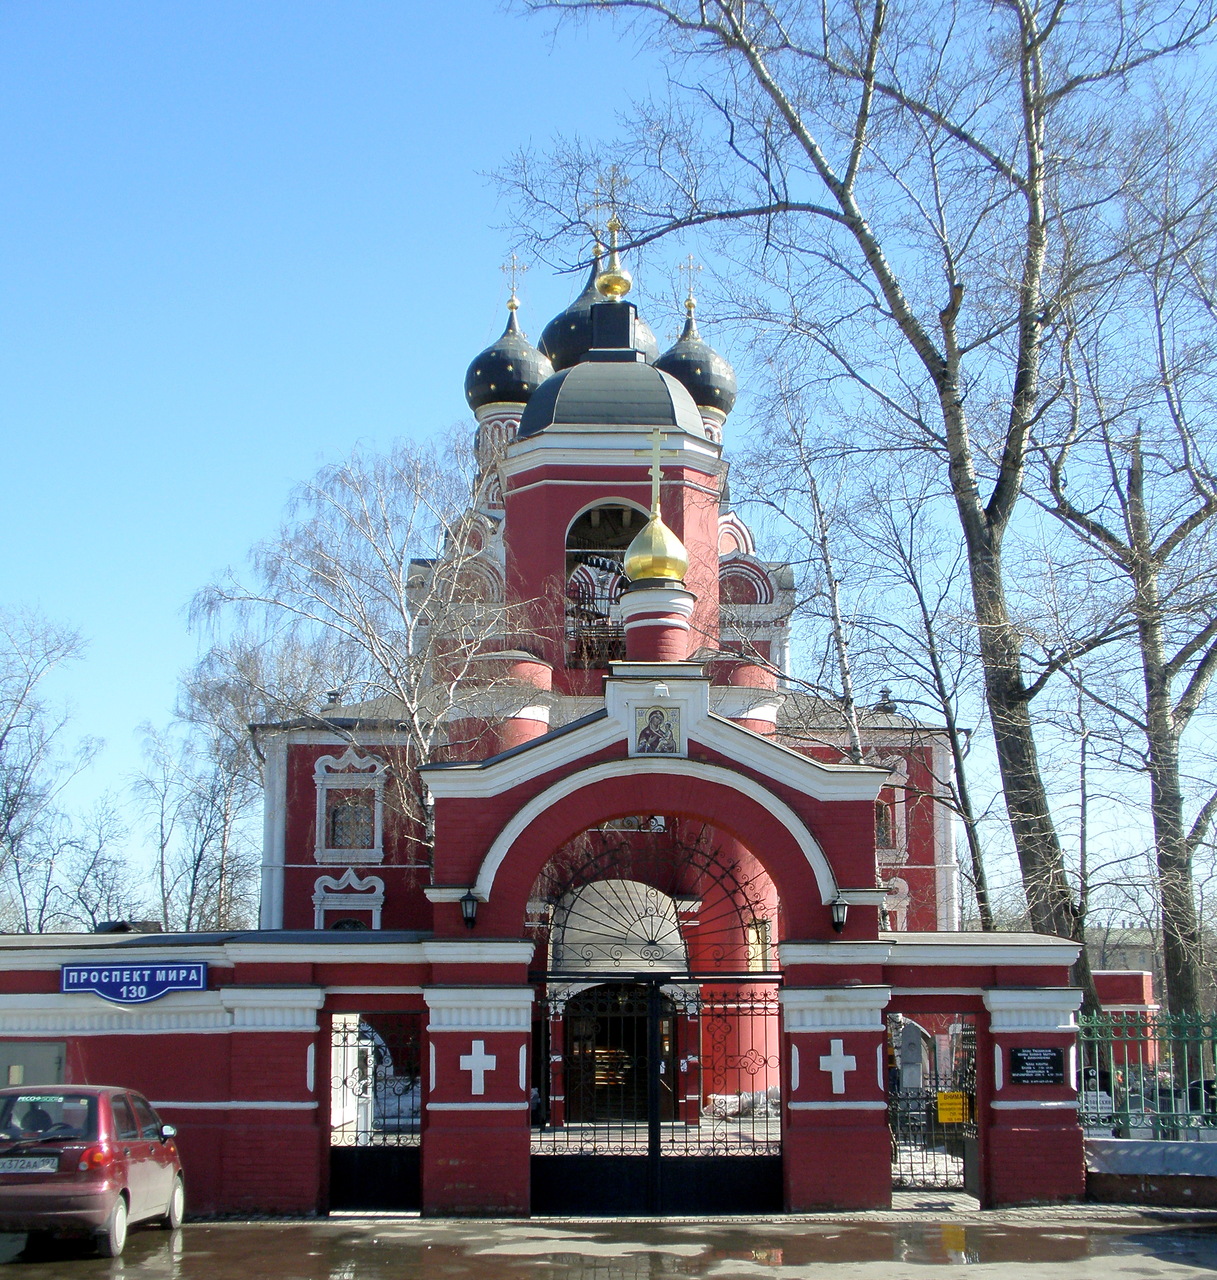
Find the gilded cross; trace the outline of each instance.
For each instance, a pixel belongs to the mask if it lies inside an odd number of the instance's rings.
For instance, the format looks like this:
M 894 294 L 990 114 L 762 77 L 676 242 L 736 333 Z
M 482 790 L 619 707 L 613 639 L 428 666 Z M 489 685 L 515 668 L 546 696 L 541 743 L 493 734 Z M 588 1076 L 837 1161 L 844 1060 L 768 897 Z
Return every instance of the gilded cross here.
M 508 276 L 510 288 L 510 295 L 513 300 L 516 298 L 519 281 L 519 277 L 529 269 L 527 265 L 520 262 L 516 253 L 513 251 L 508 262 L 501 265 L 500 269 Z
M 652 518 L 660 517 L 660 487 L 662 476 L 661 468 L 663 436 L 660 428 L 656 426 L 651 433 L 651 448 L 647 450 L 635 450 L 635 456 L 641 457 L 650 456 L 652 461 L 649 473 L 652 482 L 651 513 Z M 670 459 L 678 458 L 679 454 L 672 452 L 666 456 Z
M 693 283 L 695 273 L 703 270 L 702 266 L 696 263 L 693 254 L 688 254 L 687 263 L 679 266 L 678 270 L 686 278 L 687 288 L 687 298 L 686 307 L 694 301 L 694 292 Z

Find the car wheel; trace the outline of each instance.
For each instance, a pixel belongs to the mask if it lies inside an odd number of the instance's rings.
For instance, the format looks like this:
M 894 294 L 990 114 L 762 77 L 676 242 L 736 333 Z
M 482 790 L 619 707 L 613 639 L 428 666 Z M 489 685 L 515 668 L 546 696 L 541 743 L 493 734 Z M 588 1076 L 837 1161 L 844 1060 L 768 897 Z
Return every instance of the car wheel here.
M 173 1187 L 165 1215 L 161 1221 L 161 1225 L 166 1229 L 173 1230 L 179 1229 L 184 1219 L 185 1196 L 184 1183 L 180 1174 L 175 1176 Z
M 122 1253 L 127 1238 L 128 1210 L 125 1198 L 120 1194 L 98 1239 L 98 1252 L 104 1257 L 116 1258 Z

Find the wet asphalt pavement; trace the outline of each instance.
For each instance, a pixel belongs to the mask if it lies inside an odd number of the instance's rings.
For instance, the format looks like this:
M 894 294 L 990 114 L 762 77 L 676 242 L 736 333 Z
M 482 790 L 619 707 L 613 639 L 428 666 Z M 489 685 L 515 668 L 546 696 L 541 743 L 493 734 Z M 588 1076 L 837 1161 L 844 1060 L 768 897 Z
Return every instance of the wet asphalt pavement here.
M 127 1280 L 466 1280 L 648 1280 L 687 1278 L 790 1280 L 812 1276 L 835 1280 L 928 1280 L 967 1267 L 972 1275 L 1000 1280 L 1029 1275 L 1048 1280 L 1170 1280 L 1213 1275 L 1217 1268 L 1217 1226 L 1171 1225 L 1128 1227 L 1051 1223 L 1041 1226 L 950 1221 L 820 1223 L 804 1221 L 712 1222 L 465 1222 L 386 1218 L 351 1218 L 303 1223 L 189 1224 L 178 1232 L 135 1228 L 121 1260 L 102 1260 L 64 1243 L 26 1250 L 23 1236 L 0 1236 L 0 1261 L 25 1280 L 95 1280 L 120 1276 Z

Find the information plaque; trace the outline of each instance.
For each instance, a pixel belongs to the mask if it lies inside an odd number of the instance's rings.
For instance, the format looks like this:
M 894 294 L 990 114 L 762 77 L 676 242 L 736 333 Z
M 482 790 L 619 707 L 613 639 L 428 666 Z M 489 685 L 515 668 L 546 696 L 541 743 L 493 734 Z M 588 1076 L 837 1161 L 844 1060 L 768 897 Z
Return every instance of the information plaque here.
M 1010 1053 L 1010 1068 L 1009 1079 L 1011 1084 L 1032 1085 L 1060 1085 L 1065 1083 L 1064 1070 L 1064 1050 L 1060 1048 L 1011 1048 Z

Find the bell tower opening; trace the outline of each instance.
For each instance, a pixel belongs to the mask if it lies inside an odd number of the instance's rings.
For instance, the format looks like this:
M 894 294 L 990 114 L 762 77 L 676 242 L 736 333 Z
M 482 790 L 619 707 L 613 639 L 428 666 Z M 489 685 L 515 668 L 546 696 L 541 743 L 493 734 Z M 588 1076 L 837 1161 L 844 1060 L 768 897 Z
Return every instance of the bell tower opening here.
M 624 630 L 616 607 L 626 584 L 622 568 L 626 550 L 648 517 L 631 505 L 605 503 L 583 512 L 572 524 L 567 532 L 565 564 L 565 639 L 566 667 L 578 669 L 601 668 L 626 656 Z

